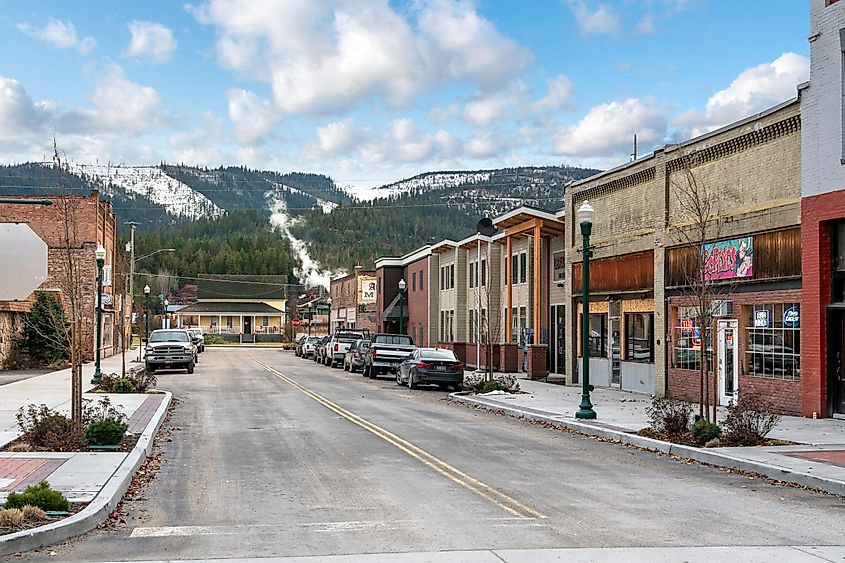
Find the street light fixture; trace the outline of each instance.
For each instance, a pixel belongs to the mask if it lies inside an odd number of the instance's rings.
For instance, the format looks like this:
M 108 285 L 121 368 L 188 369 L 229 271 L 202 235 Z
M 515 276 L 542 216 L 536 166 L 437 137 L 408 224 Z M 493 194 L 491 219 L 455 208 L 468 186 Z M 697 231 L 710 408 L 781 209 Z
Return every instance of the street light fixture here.
M 169 329 L 170 327 L 170 320 L 169 313 L 167 309 L 168 305 L 169 306 L 169 302 L 166 298 L 163 302 L 164 308 L 164 315 L 166 326 L 161 327 Z
M 95 255 L 97 267 L 97 299 L 96 322 L 95 369 L 91 384 L 98 385 L 100 381 L 101 373 L 101 358 L 102 336 L 102 303 L 103 281 L 103 271 L 106 254 L 106 249 L 101 245 L 99 245 L 95 251 Z
M 148 304 L 148 298 L 150 293 L 150 289 L 149 285 L 145 285 L 143 290 L 144 294 L 144 313 L 145 335 L 145 341 L 148 341 L 149 336 L 149 332 L 148 327 L 149 322 L 148 315 L 149 317 Z
M 400 294 L 400 306 L 399 333 L 404 335 L 404 309 L 405 293 L 407 285 L 403 277 L 398 283 L 399 290 Z
M 577 212 L 577 218 L 579 222 L 583 241 L 583 245 L 581 250 L 582 256 L 582 283 L 583 287 L 582 304 L 582 395 L 579 409 L 575 415 L 577 419 L 596 419 L 596 414 L 590 399 L 590 392 L 592 388 L 589 382 L 589 337 L 590 333 L 589 320 L 589 261 L 592 256 L 592 248 L 589 243 L 595 211 L 585 199 Z

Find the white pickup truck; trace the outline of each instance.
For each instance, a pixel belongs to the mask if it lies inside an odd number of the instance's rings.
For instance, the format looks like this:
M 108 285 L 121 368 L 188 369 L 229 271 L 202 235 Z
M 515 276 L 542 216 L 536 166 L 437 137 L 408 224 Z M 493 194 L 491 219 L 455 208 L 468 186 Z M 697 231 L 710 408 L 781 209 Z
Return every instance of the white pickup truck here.
M 412 338 L 408 335 L 379 333 L 372 336 L 369 348 L 364 357 L 364 364 L 363 375 L 372 379 L 383 373 L 396 373 L 400 365 L 416 348 Z
M 370 339 L 370 334 L 368 330 L 339 329 L 333 335 L 326 346 L 326 352 L 324 358 L 324 365 L 335 367 L 342 367 L 346 353 L 352 343 L 360 339 Z

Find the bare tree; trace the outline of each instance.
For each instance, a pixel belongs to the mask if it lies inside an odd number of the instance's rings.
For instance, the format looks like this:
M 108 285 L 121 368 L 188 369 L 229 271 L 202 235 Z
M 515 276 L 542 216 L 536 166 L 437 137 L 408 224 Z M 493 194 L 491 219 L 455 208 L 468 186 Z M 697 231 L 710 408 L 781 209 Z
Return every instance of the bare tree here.
M 708 256 L 704 245 L 720 238 L 721 227 L 715 202 L 717 194 L 708 187 L 706 178 L 694 168 L 701 164 L 700 156 L 694 152 L 682 157 L 680 170 L 670 181 L 672 193 L 675 199 L 677 212 L 673 218 L 677 221 L 669 226 L 676 240 L 690 250 L 684 265 L 684 285 L 681 292 L 691 303 L 700 334 L 699 379 L 699 416 L 710 422 L 716 422 L 716 411 L 718 403 L 718 375 L 713 366 L 712 352 L 714 340 L 713 326 L 720 303 L 732 292 L 734 285 L 709 274 Z M 712 418 L 710 411 L 712 404 Z

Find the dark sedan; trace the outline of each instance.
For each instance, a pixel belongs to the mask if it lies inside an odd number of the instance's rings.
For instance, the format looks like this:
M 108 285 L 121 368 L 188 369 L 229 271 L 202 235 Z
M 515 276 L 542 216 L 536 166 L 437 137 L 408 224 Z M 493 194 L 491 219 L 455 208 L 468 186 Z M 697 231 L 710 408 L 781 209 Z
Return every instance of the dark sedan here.
M 401 363 L 397 372 L 396 381 L 398 385 L 407 384 L 410 389 L 415 389 L 420 385 L 438 385 L 442 390 L 450 386 L 457 391 L 462 389 L 464 374 L 464 367 L 452 350 L 435 348 L 418 348 Z

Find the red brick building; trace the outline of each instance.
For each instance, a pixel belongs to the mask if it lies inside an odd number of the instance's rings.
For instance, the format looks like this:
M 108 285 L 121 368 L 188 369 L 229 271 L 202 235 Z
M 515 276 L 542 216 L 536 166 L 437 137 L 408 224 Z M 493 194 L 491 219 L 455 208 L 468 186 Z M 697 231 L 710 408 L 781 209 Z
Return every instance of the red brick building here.
M 377 300 L 377 279 L 375 271 L 365 271 L 358 265 L 353 273 L 331 280 L 330 286 L 331 312 L 330 324 L 332 331 L 341 328 L 368 330 L 372 333 L 378 329 L 378 316 L 376 308 Z
M 68 304 L 67 259 L 68 252 L 77 268 L 79 280 L 80 310 L 82 315 L 83 353 L 85 360 L 93 359 L 95 346 L 97 269 L 95 251 L 99 244 L 106 249 L 104 273 L 102 330 L 102 356 L 110 356 L 118 351 L 119 341 L 121 296 L 114 292 L 114 269 L 116 262 L 116 218 L 110 202 L 101 200 L 98 192 L 94 191 L 88 196 L 51 197 L 53 206 L 27 205 L 0 205 L 0 222 L 24 222 L 48 245 L 48 278 L 37 291 L 53 291 L 60 295 L 67 311 Z M 22 327 L 21 315 L 28 311 L 32 296 L 23 303 L 0 303 L 0 364 L 4 364 L 9 350 L 8 343 Z M 65 223 L 71 226 L 69 237 L 65 233 Z M 125 315 L 131 314 L 127 303 Z

